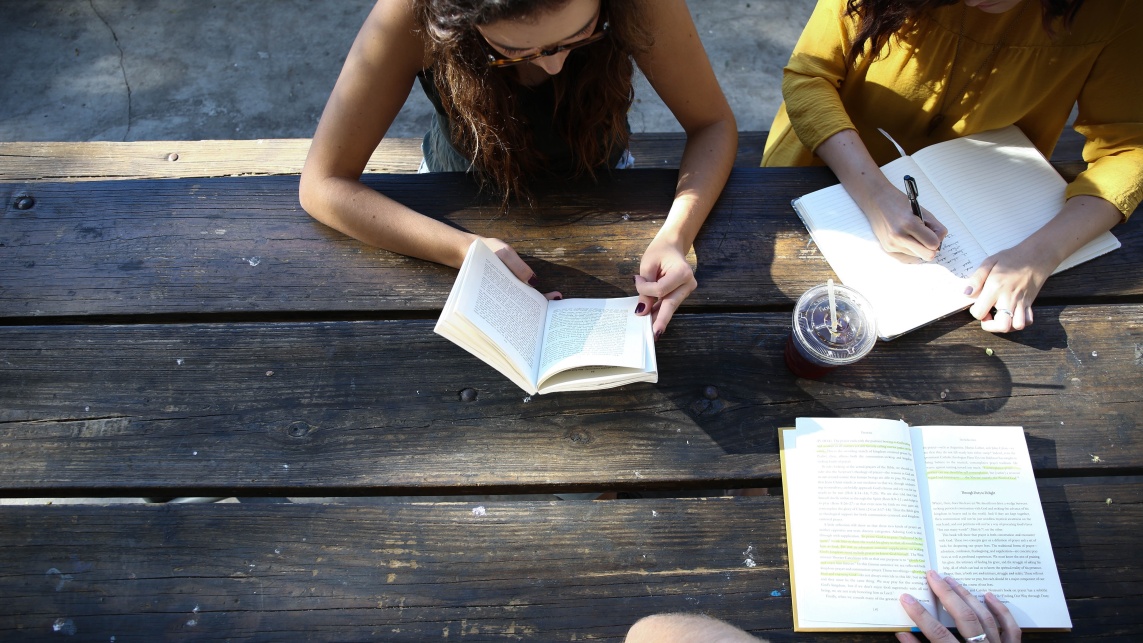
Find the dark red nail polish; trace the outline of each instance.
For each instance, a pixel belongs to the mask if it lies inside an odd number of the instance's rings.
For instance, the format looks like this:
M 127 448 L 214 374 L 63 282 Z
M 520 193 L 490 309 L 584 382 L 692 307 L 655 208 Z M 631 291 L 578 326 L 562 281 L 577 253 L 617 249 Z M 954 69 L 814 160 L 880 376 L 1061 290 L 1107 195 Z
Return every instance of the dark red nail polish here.
M 562 300 L 562 296 L 561 295 L 557 295 L 553 297 L 553 300 L 560 301 L 558 300 Z
M 528 280 L 528 284 L 532 286 L 533 287 L 537 287 L 539 282 L 538 283 L 538 278 L 534 273 Z
M 660 331 L 655 331 L 654 336 L 656 343 L 661 336 L 663 331 L 659 330 Z
M 637 314 L 641 314 L 646 309 L 646 305 L 642 302 L 640 302 L 637 306 L 635 310 L 636 315 Z

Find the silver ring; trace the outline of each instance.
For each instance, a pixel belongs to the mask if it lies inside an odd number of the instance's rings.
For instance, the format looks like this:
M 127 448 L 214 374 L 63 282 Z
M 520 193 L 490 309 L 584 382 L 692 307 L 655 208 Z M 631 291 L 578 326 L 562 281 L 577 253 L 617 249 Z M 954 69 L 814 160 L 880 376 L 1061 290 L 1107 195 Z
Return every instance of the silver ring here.
M 979 643 L 987 640 L 987 633 L 981 633 L 981 634 L 971 637 L 965 639 L 965 643 Z
M 998 308 L 996 313 L 997 315 L 1001 314 L 1005 314 L 1011 316 L 1014 314 L 1008 309 L 1000 309 Z M 985 639 L 974 638 L 972 639 L 965 639 L 972 641 L 982 641 Z

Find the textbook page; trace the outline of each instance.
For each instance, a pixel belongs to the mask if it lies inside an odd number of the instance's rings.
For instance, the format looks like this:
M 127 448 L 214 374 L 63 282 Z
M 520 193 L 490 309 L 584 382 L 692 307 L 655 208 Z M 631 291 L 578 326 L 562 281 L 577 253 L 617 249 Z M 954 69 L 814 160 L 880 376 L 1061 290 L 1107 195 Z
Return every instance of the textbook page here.
M 934 602 L 924 576 L 929 566 L 909 429 L 902 421 L 857 418 L 797 418 L 797 429 L 781 431 L 784 481 L 788 518 L 787 524 L 796 630 L 905 630 L 915 626 L 899 603 L 899 595 L 908 591 L 935 614 Z
M 650 324 L 650 316 L 637 317 L 633 312 L 639 300 L 638 296 L 623 298 L 605 299 L 572 299 L 549 302 L 538 369 L 537 383 L 542 383 L 556 372 L 586 366 L 607 366 L 641 368 L 645 365 L 645 327 Z
M 963 294 L 967 279 L 987 255 L 934 186 L 910 157 L 901 157 L 881 168 L 889 182 L 903 191 L 903 175 L 910 174 L 918 181 L 919 203 L 948 228 L 949 232 L 934 262 L 903 263 L 883 250 L 863 212 L 840 184 L 808 194 L 795 201 L 795 207 L 820 250 L 843 283 L 856 289 L 870 301 L 877 314 L 878 336 L 885 341 L 972 305 L 972 300 Z
M 1068 629 L 1072 626 L 1059 578 L 1022 427 L 975 427 L 931 426 L 912 429 L 918 460 L 923 459 L 922 504 L 931 508 L 930 540 L 935 568 L 941 575 L 950 575 L 980 598 L 987 590 L 1003 601 L 1022 628 Z M 952 620 L 942 611 L 942 621 L 951 626 Z
M 499 370 L 528 392 L 536 393 L 535 376 L 539 366 L 542 343 L 542 331 L 548 302 L 542 294 L 515 277 L 487 245 L 477 240 L 466 260 L 457 284 L 456 312 L 487 337 L 483 340 L 466 333 L 461 341 L 448 337 Z M 497 361 L 502 363 L 506 361 L 515 366 L 521 373 L 515 376 L 497 365 Z M 521 375 L 526 378 L 526 382 L 520 383 Z
M 988 256 L 1019 244 L 1056 216 L 1065 201 L 1066 182 L 1017 126 L 1011 126 L 947 141 L 925 148 L 912 157 L 975 236 Z M 1057 272 L 1115 249 L 1121 246 L 1111 232 L 1102 234 L 1063 263 Z

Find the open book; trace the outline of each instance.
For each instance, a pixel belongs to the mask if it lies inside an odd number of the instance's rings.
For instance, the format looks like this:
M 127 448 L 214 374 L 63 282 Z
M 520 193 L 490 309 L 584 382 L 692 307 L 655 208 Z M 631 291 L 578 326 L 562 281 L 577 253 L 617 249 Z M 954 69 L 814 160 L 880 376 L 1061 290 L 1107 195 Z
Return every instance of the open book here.
M 853 418 L 798 418 L 796 428 L 779 431 L 795 631 L 902 631 L 915 626 L 897 600 L 902 592 L 911 594 L 948 627 L 954 624 L 928 587 L 924 575 L 928 568 L 952 577 L 979 597 L 990 591 L 1004 602 L 1022 628 L 1071 629 L 1071 623 L 1060 583 L 1022 427 L 910 427 L 901 421 Z
M 825 258 L 843 283 L 861 292 L 877 311 L 877 328 L 881 339 L 887 340 L 970 306 L 974 301 L 964 295 L 965 281 L 988 256 L 1019 244 L 1052 219 L 1064 205 L 1065 182 L 1016 125 L 932 145 L 881 167 L 891 184 L 904 191 L 903 176 L 912 175 L 917 181 L 920 204 L 948 228 L 948 234 L 933 263 L 905 264 L 884 252 L 861 209 L 840 184 L 819 190 L 795 200 L 792 204 Z M 1107 231 L 1076 252 L 1057 268 L 1056 273 L 1120 247 L 1120 243 Z
M 533 288 L 521 282 L 483 241 L 477 240 L 471 246 L 434 330 L 490 365 L 530 394 L 577 390 L 597 390 L 641 381 L 656 382 L 658 374 L 650 316 L 637 316 L 633 313 L 639 298 L 548 300 Z

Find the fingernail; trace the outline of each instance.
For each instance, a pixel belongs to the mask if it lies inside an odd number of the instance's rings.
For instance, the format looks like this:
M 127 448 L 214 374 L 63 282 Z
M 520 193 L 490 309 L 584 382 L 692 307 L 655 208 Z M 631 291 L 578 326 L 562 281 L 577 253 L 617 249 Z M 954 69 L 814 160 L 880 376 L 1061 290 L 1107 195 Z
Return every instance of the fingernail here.
M 634 276 L 632 276 L 633 283 L 636 283 L 637 285 L 638 280 L 637 276 L 632 275 Z
M 538 287 L 538 279 L 537 275 L 533 274 L 528 280 L 528 284 L 534 287 Z
M 963 293 L 967 296 L 971 295 L 973 291 L 973 287 L 971 285 L 967 287 L 966 287 Z
M 912 605 L 917 603 L 916 599 L 909 594 L 906 593 L 901 595 L 900 599 L 903 603 Z
M 561 295 L 555 295 L 552 299 L 558 301 L 563 299 Z
M 663 331 L 659 330 L 660 331 L 655 331 L 654 335 L 654 339 L 657 343 L 658 340 L 661 336 Z
M 959 583 L 954 579 L 950 576 L 945 576 L 944 579 L 949 585 L 955 588 L 955 587 L 959 587 Z
M 637 306 L 635 310 L 635 314 L 641 314 L 646 309 L 646 305 L 642 302 L 640 302 Z

